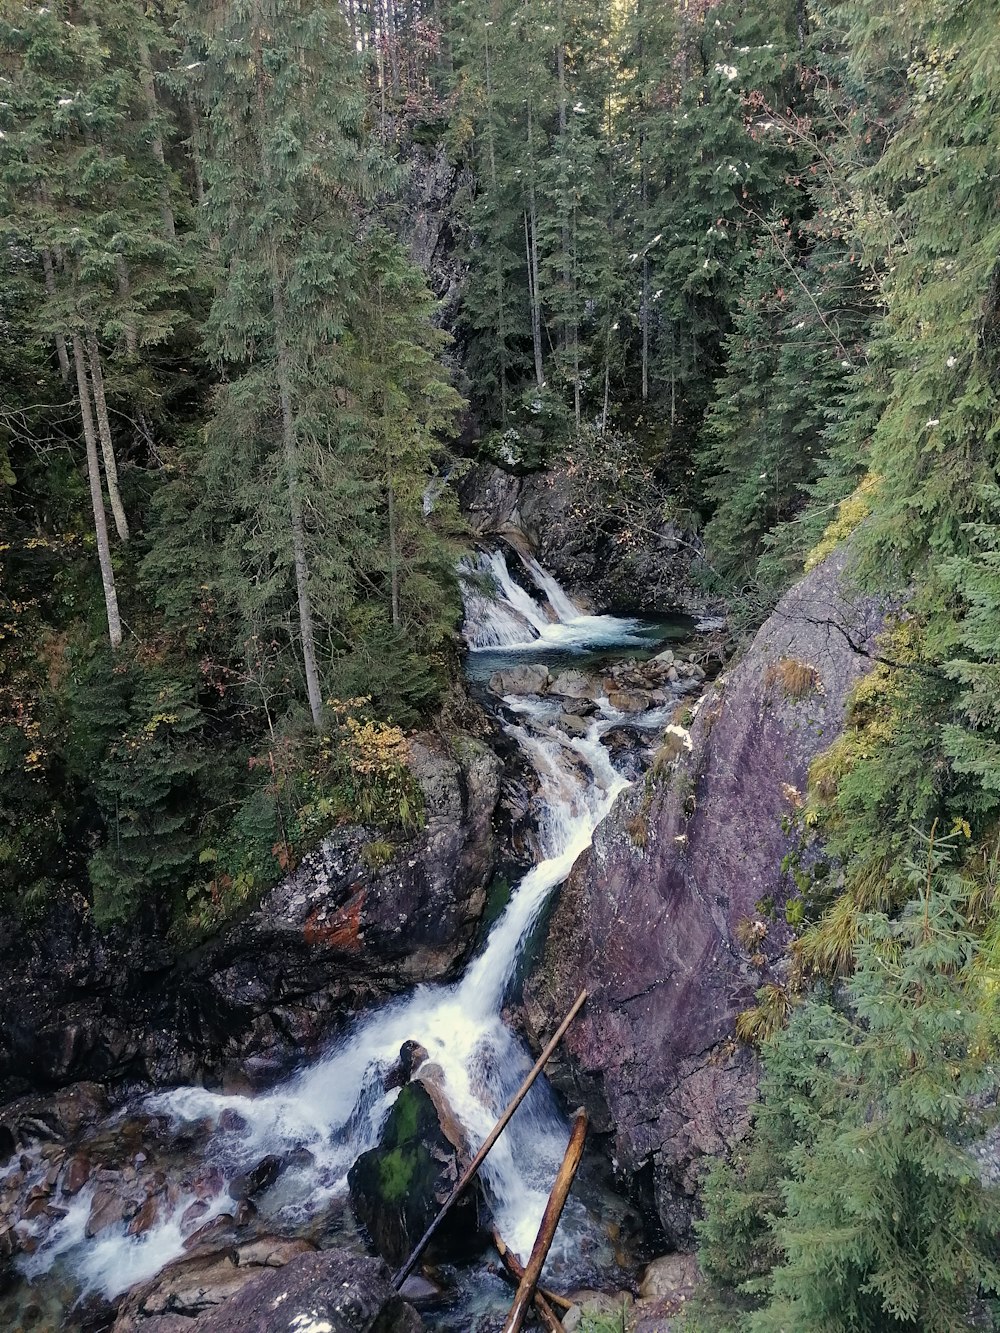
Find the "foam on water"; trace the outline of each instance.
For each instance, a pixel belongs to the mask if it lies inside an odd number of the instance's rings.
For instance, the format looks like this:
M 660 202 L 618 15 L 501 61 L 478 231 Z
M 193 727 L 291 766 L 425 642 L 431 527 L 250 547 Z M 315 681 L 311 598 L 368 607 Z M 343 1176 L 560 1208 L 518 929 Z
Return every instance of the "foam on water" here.
M 260 1205 L 278 1226 L 291 1228 L 320 1214 L 346 1190 L 347 1172 L 360 1154 L 375 1145 L 397 1092 L 384 1090 L 384 1078 L 405 1040 L 417 1039 L 442 1069 L 448 1097 L 475 1145 L 484 1139 L 531 1064 L 530 1055 L 501 1020 L 501 1009 L 525 944 L 554 888 L 563 881 L 626 782 L 614 769 L 600 736 L 619 719 L 606 703 L 583 738 L 571 738 L 551 724 L 558 711 L 550 702 L 509 697 L 505 702 L 518 719 L 506 727 L 539 776 L 534 808 L 538 863 L 524 876 L 482 948 L 459 981 L 449 985 L 423 986 L 362 1018 L 324 1056 L 269 1092 L 254 1096 L 226 1095 L 188 1086 L 145 1098 L 145 1110 L 169 1115 L 176 1124 L 215 1121 L 204 1155 L 226 1181 L 256 1164 L 265 1152 L 283 1157 L 306 1148 Z M 500 1232 L 515 1251 L 527 1255 L 567 1139 L 568 1128 L 547 1085 L 540 1078 L 492 1152 L 484 1170 Z M 65 1218 L 50 1230 L 35 1254 L 20 1261 L 23 1273 L 35 1277 L 57 1262 L 74 1273 L 82 1287 L 111 1296 L 152 1275 L 182 1252 L 181 1216 L 192 1198 L 181 1199 L 145 1236 L 128 1237 L 123 1223 L 88 1241 L 84 1233 L 92 1194 L 86 1189 L 73 1201 Z M 552 578 L 532 560 L 525 565 L 546 600 L 544 606 L 511 578 L 502 554 L 481 557 L 480 572 L 489 569 L 502 596 L 488 600 L 466 583 L 467 623 L 477 648 L 511 643 L 511 636 L 533 634 L 525 646 L 565 633 L 581 644 L 628 641 L 638 622 L 583 616 Z M 579 1205 L 572 1206 L 553 1254 L 572 1247 L 572 1228 L 585 1222 Z M 205 1220 L 236 1208 L 224 1187 L 212 1198 Z M 217 1122 L 225 1109 L 236 1112 L 243 1130 L 221 1129 Z
M 464 561 L 461 569 L 465 615 L 463 634 L 471 651 L 528 651 L 548 648 L 582 652 L 605 646 L 646 646 L 648 641 L 639 634 L 642 622 L 622 617 L 585 615 L 547 571 L 532 557 L 521 557 L 522 563 L 539 596 L 535 597 L 512 576 L 503 551 L 495 550 Z

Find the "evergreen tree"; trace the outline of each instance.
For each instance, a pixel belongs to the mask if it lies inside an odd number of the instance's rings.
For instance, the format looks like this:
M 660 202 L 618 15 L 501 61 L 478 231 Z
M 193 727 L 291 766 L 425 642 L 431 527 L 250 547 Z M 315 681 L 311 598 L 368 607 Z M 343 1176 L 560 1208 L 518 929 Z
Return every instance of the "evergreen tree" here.
M 321 725 L 323 698 L 310 573 L 310 544 L 300 458 L 306 401 L 312 393 L 321 362 L 344 332 L 356 269 L 354 208 L 373 194 L 375 160 L 359 140 L 363 105 L 340 15 L 318 0 L 298 0 L 291 4 L 252 0 L 214 13 L 203 35 L 206 55 L 202 85 L 213 149 L 208 171 L 207 222 L 221 238 L 222 281 L 207 324 L 208 347 L 215 362 L 239 377 L 221 393 L 226 424 L 241 439 L 273 433 L 281 441 L 280 461 L 266 471 L 234 476 L 251 512 L 284 507 L 284 538 L 276 543 L 274 580 L 283 566 L 292 577 L 297 605 L 297 639 L 309 708 L 315 728 Z M 269 531 L 277 538 L 278 527 L 269 519 Z
M 864 920 L 857 969 L 840 1003 L 814 995 L 795 1009 L 788 1027 L 765 1048 L 766 1073 L 748 1165 L 723 1171 L 712 1186 L 710 1219 L 704 1228 L 706 1267 L 719 1282 L 736 1284 L 761 1307 L 746 1323 L 756 1333 L 841 1333 L 897 1327 L 926 1331 L 966 1329 L 977 1292 L 1000 1290 L 994 1242 L 1000 1209 L 996 1188 L 983 1183 L 968 1147 L 985 1131 L 981 1095 L 990 1084 L 991 1045 L 977 1001 L 979 945 L 966 923 L 969 890 L 957 874 L 945 870 L 946 845 L 930 850 L 928 864 L 909 867 L 917 896 L 898 921 L 876 914 Z

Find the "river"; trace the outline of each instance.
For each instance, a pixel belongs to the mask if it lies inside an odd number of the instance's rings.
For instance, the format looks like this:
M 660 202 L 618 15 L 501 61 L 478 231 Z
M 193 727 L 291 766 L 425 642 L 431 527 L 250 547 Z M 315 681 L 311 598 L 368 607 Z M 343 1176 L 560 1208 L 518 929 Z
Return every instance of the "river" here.
M 211 1124 L 200 1151 L 213 1172 L 214 1190 L 176 1196 L 148 1231 L 132 1236 L 122 1223 L 86 1237 L 95 1186 L 91 1182 L 70 1201 L 65 1217 L 39 1226 L 36 1251 L 17 1260 L 21 1273 L 36 1291 L 58 1281 L 62 1287 L 111 1299 L 183 1254 L 191 1206 L 197 1206 L 200 1225 L 235 1208 L 226 1185 L 269 1153 L 292 1163 L 258 1202 L 271 1233 L 317 1235 L 317 1220 L 332 1218 L 329 1235 L 343 1223 L 348 1171 L 361 1153 L 376 1145 L 396 1092 L 384 1090 L 384 1076 L 405 1040 L 418 1040 L 443 1070 L 448 1097 L 474 1143 L 481 1142 L 532 1063 L 528 1050 L 503 1019 L 503 1008 L 534 926 L 626 783 L 601 738 L 624 721 L 653 735 L 665 724 L 677 700 L 626 720 L 603 695 L 577 735 L 562 729 L 558 700 L 512 694 L 503 700 L 503 726 L 538 776 L 532 811 L 534 864 L 512 891 L 508 903 L 459 981 L 419 988 L 361 1019 L 321 1057 L 269 1091 L 256 1095 L 226 1095 L 193 1086 L 145 1097 L 142 1112 L 169 1116 L 175 1127 Z M 599 663 L 610 658 L 650 656 L 666 637 L 690 633 L 691 621 L 652 623 L 584 613 L 530 555 L 509 556 L 521 564 L 516 578 L 503 551 L 482 554 L 464 566 L 465 620 L 469 677 L 480 683 L 499 667 L 542 661 L 551 667 Z M 543 1078 L 535 1086 L 487 1161 L 485 1177 L 498 1230 L 512 1249 L 527 1255 L 568 1137 L 568 1119 Z M 549 1261 L 549 1280 L 572 1286 L 615 1264 L 601 1204 L 572 1200 Z M 468 1328 L 474 1308 L 502 1300 L 500 1284 L 486 1281 L 461 1307 L 439 1317 L 438 1328 Z

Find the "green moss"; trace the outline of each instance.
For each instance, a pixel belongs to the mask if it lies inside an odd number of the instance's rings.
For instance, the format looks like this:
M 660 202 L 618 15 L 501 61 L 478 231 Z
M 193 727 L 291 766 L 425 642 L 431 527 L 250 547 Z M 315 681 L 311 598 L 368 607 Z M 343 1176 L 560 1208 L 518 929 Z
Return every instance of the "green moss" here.
M 385 1153 L 378 1163 L 380 1192 L 384 1200 L 389 1203 L 401 1203 L 409 1196 L 416 1168 L 416 1151 L 396 1147 Z

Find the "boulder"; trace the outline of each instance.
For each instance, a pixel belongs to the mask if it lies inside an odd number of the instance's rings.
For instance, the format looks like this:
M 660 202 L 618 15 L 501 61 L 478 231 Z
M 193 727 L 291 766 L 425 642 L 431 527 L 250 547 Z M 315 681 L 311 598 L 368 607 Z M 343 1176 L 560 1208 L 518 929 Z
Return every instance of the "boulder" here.
M 885 613 L 878 603 L 848 592 L 842 550 L 812 571 L 783 598 L 740 663 L 707 693 L 673 766 L 623 793 L 561 890 L 542 957 L 524 987 L 526 1029 L 538 1037 L 550 1031 L 584 986 L 589 993 L 588 1003 L 564 1040 L 552 1074 L 571 1101 L 587 1105 L 595 1128 L 607 1132 L 620 1168 L 639 1190 L 647 1190 L 671 1247 L 691 1247 L 699 1178 L 706 1159 L 722 1154 L 745 1133 L 756 1086 L 755 1056 L 733 1040 L 734 1021 L 765 981 L 777 977 L 788 935 L 783 906 L 796 887 L 781 863 L 796 841 L 788 817 L 794 793 L 804 790 L 811 761 L 831 744 L 843 725 L 847 695 L 867 671 Z M 815 671 L 815 689 L 794 695 L 775 686 L 773 669 L 784 658 L 807 664 Z M 737 927 L 774 905 L 761 960 L 751 958 L 738 942 Z
M 633 689 L 614 689 L 609 692 L 608 699 L 611 708 L 620 713 L 631 714 L 644 712 L 652 706 L 651 701 L 648 695 Z
M 314 1248 L 307 1240 L 264 1237 L 245 1245 L 209 1248 L 171 1263 L 153 1278 L 130 1291 L 120 1306 L 112 1333 L 156 1333 L 162 1326 L 155 1321 L 183 1317 L 185 1328 L 208 1327 L 211 1320 L 221 1316 L 220 1307 L 260 1276 L 303 1256 L 312 1256 Z M 245 1329 L 257 1332 L 257 1325 L 247 1325 Z
M 257 1275 L 221 1308 L 204 1313 L 192 1325 L 192 1333 L 314 1333 L 419 1333 L 425 1326 L 416 1311 L 391 1288 L 389 1270 L 377 1260 L 340 1251 L 295 1256 L 278 1271 Z
M 558 719 L 556 725 L 571 737 L 583 738 L 589 734 L 591 724 L 589 719 L 568 713 L 561 713 Z
M 492 693 L 499 696 L 514 695 L 532 695 L 544 693 L 548 684 L 549 676 L 548 668 L 541 664 L 526 663 L 493 673 L 489 680 L 489 688 Z
M 401 1266 L 436 1215 L 469 1160 L 462 1126 L 445 1102 L 439 1083 L 434 1082 L 432 1065 L 424 1064 L 413 1081 L 402 1088 L 384 1127 L 378 1146 L 362 1155 L 347 1175 L 354 1213 L 368 1233 L 377 1252 L 393 1266 Z M 427 1259 L 459 1260 L 477 1254 L 489 1240 L 488 1212 L 478 1179 L 454 1206 L 427 1251 Z
M 602 742 L 608 750 L 615 769 L 624 777 L 633 782 L 641 777 L 649 766 L 650 758 L 650 734 L 628 724 L 620 724 L 611 728 L 602 735 Z
M 558 674 L 549 685 L 548 693 L 562 698 L 578 700 L 593 700 L 598 689 L 597 682 L 591 677 L 582 672 L 574 670 L 567 670 Z

